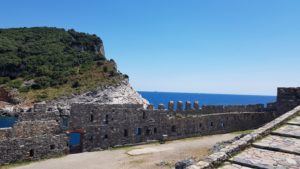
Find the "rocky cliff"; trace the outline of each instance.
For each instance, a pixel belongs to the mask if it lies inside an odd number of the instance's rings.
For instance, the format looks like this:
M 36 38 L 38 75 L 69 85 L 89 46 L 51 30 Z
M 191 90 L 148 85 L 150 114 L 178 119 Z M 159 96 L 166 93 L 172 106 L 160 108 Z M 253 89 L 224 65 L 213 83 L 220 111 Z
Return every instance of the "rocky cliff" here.
M 63 97 L 59 99 L 55 100 L 53 100 L 47 104 L 51 105 L 55 109 L 67 110 L 67 112 L 69 112 L 71 104 L 74 103 L 90 103 L 111 104 L 142 104 L 145 108 L 149 103 L 149 102 L 141 96 L 138 92 L 133 89 L 128 80 L 124 80 L 119 83 L 114 85 L 108 86 L 105 88 L 99 88 L 95 90 L 87 92 L 83 94 L 78 95 L 74 95 L 70 97 Z
M 73 29 L 69 30 L 45 27 L 35 27 L 33 28 L 24 28 L 0 29 L 0 101 L 7 102 L 0 105 L 4 110 L 21 109 L 26 109 L 32 106 L 33 103 L 40 102 L 47 102 L 54 106 L 58 105 L 67 110 L 71 103 L 78 102 L 113 104 L 124 104 L 128 103 L 147 104 L 148 102 L 139 95 L 130 85 L 128 81 L 128 76 L 121 73 L 117 68 L 117 65 L 113 59 L 108 60 L 105 55 L 103 42 L 99 36 L 78 32 Z

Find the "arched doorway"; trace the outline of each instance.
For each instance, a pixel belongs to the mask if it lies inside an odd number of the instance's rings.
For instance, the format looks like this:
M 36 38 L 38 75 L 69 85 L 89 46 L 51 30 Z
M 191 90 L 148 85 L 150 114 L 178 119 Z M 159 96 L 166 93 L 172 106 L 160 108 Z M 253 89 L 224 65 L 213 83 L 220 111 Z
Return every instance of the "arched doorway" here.
M 83 150 L 83 141 L 84 131 L 81 129 L 77 129 L 75 130 L 69 130 L 66 132 L 68 136 L 68 143 L 69 149 L 71 154 L 77 153 L 81 153 Z

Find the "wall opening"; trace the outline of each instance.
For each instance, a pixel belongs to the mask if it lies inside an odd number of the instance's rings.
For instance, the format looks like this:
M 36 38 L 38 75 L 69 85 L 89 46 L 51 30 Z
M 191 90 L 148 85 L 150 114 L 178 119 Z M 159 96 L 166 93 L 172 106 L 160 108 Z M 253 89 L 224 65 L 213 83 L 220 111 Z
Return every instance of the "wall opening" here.
M 68 139 L 68 144 L 70 151 L 70 153 L 81 153 L 83 148 L 83 131 L 80 129 L 76 130 L 67 131 L 67 133 L 69 138 Z
M 108 139 L 108 135 L 106 133 L 104 136 L 104 139 Z
M 50 150 L 54 150 L 55 149 L 55 145 L 50 145 Z
M 199 128 L 203 127 L 202 126 L 202 123 L 199 123 Z
M 63 128 L 67 128 L 68 126 L 68 119 L 66 118 L 62 118 L 62 124 Z
M 176 126 L 174 124 L 171 128 L 172 133 L 173 132 L 176 132 Z
M 16 117 L 9 117 L 3 116 L 5 117 L 0 117 L 0 128 L 14 127 L 12 126 L 16 123 L 17 119 Z
M 128 137 L 128 130 L 126 129 L 124 129 L 124 137 Z
M 214 123 L 212 122 L 211 121 L 210 126 L 214 126 Z
M 157 128 L 154 128 L 154 131 L 152 132 L 157 133 Z
M 224 123 L 222 121 L 220 124 L 222 128 L 224 127 Z
M 105 117 L 105 124 L 108 124 L 109 118 L 109 116 L 107 114 Z
M 146 112 L 143 112 L 143 119 L 144 119 L 148 118 L 146 116 Z
M 136 131 L 136 135 L 139 136 L 142 134 L 142 129 L 141 128 L 137 128 Z
M 90 118 L 90 122 L 93 122 L 94 121 L 94 117 L 91 113 Z
M 151 133 L 151 131 L 148 127 L 146 130 L 146 136 L 149 136 Z
M 31 149 L 29 152 L 29 156 L 32 157 L 34 156 L 34 149 Z

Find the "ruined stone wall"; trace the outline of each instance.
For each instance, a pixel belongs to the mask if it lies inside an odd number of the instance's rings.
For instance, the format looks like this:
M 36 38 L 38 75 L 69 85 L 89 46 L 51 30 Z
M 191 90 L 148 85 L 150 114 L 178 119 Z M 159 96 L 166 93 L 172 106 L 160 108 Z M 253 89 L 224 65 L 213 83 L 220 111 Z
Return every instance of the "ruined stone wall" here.
M 66 139 L 64 135 L 40 135 L 40 136 L 25 138 L 13 138 L 0 141 L 0 150 L 1 154 L 0 159 L 0 165 L 16 162 L 35 160 L 39 160 L 41 159 L 53 157 L 55 156 L 62 155 L 68 152 L 66 145 Z
M 16 162 L 32 160 L 37 160 L 47 158 L 64 154 L 68 153 L 67 138 L 66 134 L 62 133 L 61 129 L 57 120 L 57 116 L 53 116 L 53 114 L 44 112 L 27 112 L 21 114 L 18 120 L 15 125 L 11 128 L 5 128 L 0 130 L 0 150 L 1 154 L 0 159 L 0 165 Z
M 126 145 L 149 141 L 150 140 L 161 140 L 163 135 L 168 135 L 167 139 L 171 140 L 181 138 L 238 131 L 255 128 L 273 119 L 274 118 L 273 113 L 267 112 L 235 112 L 209 113 L 206 108 L 204 114 L 202 110 L 177 111 L 167 110 L 160 106 L 160 110 L 145 109 L 123 105 L 123 107 L 118 107 L 95 104 L 73 104 L 71 108 L 70 124 L 69 129 L 72 130 L 77 130 L 79 129 L 83 131 L 82 141 L 83 151 L 89 151 L 121 145 Z M 240 110 L 245 110 L 244 107 Z
M 11 137 L 12 137 L 12 128 L 0 128 L 0 141 L 3 140 L 7 139 Z
M 276 104 L 277 112 L 280 114 L 284 113 L 294 108 L 299 105 L 300 105 L 300 87 L 296 87 L 298 88 L 278 88 L 277 91 L 277 102 L 274 104 Z

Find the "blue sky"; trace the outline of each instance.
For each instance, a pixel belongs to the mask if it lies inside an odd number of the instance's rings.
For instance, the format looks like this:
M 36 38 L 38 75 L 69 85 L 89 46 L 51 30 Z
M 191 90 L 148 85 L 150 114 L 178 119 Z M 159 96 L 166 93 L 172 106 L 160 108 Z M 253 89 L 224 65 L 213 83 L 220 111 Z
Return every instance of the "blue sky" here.
M 299 70 L 300 58 L 300 1 L 296 0 L 173 0 L 93 0 L 86 1 L 79 0 L 1 0 L 0 21 L 0 28 L 42 26 L 53 26 L 96 34 L 103 39 L 107 57 L 116 60 L 121 71 L 129 75 L 131 84 L 138 90 L 151 91 L 170 91 L 208 93 L 251 94 L 268 95 L 275 95 L 277 86 L 300 86 Z

